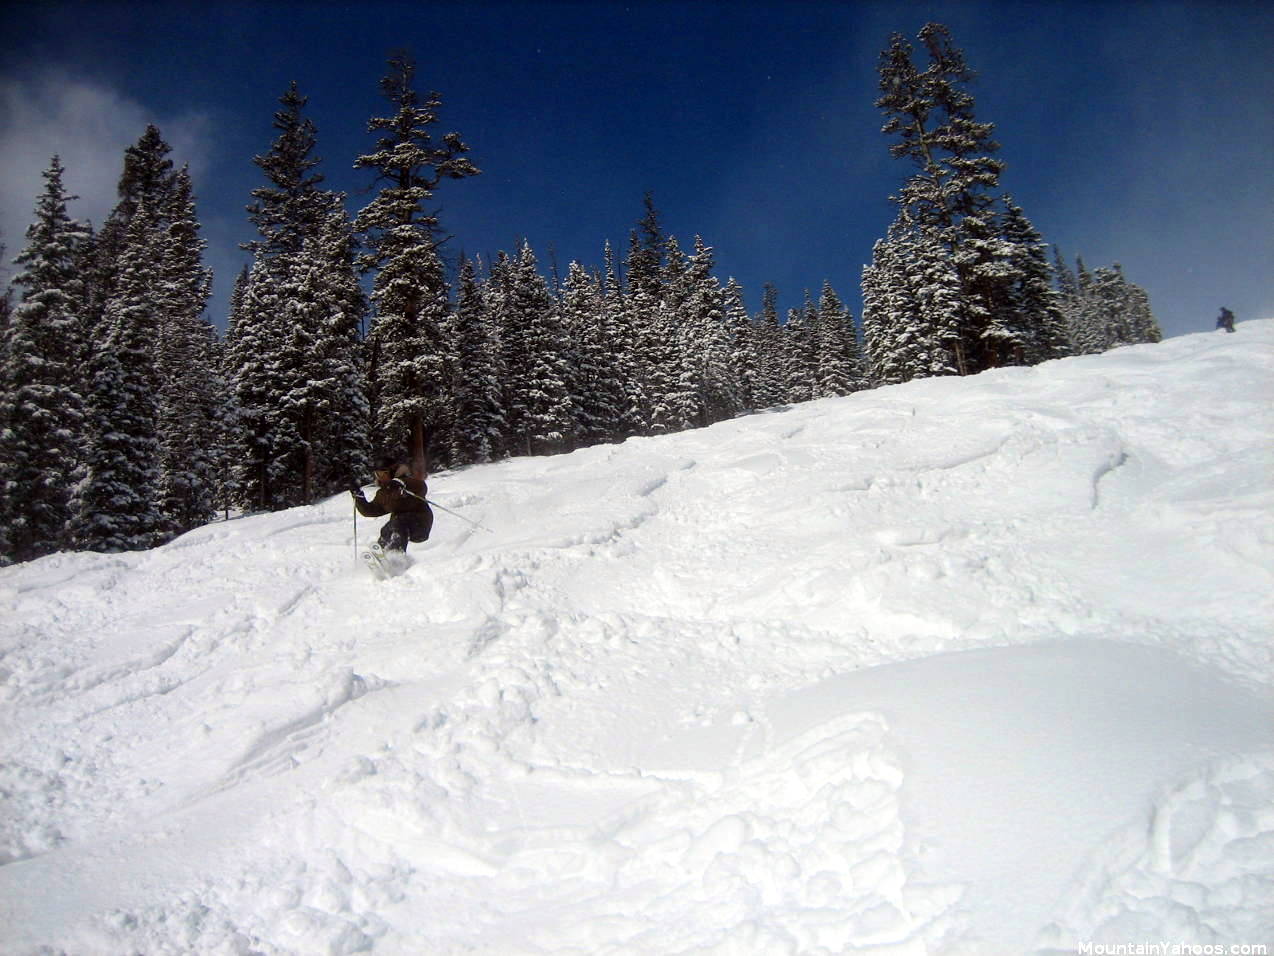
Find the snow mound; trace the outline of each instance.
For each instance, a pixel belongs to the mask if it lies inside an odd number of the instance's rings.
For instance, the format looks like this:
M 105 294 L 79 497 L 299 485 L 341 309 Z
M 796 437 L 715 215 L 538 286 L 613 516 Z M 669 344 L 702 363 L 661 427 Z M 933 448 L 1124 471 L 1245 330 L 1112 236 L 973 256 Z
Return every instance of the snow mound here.
M 212 525 L 149 553 L 64 554 L 0 571 L 0 950 L 16 953 L 894 953 L 1073 952 L 1085 942 L 1269 943 L 1274 937 L 1274 644 L 1274 320 L 1030 368 L 919 382 L 761 413 L 707 429 L 434 476 L 434 498 L 487 530 L 440 512 L 433 537 L 402 576 L 376 582 L 359 561 L 349 500 Z

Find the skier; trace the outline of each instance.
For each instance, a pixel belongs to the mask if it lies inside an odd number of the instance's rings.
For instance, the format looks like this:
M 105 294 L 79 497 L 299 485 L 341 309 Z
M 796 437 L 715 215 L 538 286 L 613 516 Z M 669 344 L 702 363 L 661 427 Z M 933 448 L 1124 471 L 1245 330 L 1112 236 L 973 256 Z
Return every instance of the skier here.
M 1224 328 L 1229 333 L 1235 332 L 1234 324 L 1235 318 L 1232 312 L 1227 307 L 1222 307 L 1216 323 L 1216 329 Z
M 365 497 L 361 487 L 353 484 L 350 489 L 357 511 L 365 517 L 391 516 L 380 532 L 379 547 L 384 553 L 397 552 L 404 555 L 409 542 L 421 543 L 429 538 L 433 522 L 433 513 L 426 500 L 427 486 L 424 480 L 414 476 L 408 466 L 387 456 L 377 462 L 373 473 L 378 489 L 370 503 Z

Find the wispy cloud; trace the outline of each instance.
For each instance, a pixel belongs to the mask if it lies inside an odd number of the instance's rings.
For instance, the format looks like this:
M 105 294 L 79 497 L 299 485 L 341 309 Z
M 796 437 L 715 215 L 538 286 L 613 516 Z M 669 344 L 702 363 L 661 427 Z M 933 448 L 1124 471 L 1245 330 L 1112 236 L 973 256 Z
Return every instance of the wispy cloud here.
M 164 118 L 118 90 L 61 69 L 48 68 L 31 77 L 0 76 L 0 187 L 0 237 L 8 261 L 22 250 L 36 200 L 43 187 L 41 176 L 55 153 L 66 169 L 65 184 L 71 194 L 81 197 L 69 207 L 72 217 L 99 225 L 117 201 L 116 189 L 122 166 L 124 149 L 138 140 L 148 123 L 155 123 L 173 149 L 171 157 L 177 165 L 189 163 L 196 179 L 209 164 L 212 150 L 211 123 L 203 113 Z

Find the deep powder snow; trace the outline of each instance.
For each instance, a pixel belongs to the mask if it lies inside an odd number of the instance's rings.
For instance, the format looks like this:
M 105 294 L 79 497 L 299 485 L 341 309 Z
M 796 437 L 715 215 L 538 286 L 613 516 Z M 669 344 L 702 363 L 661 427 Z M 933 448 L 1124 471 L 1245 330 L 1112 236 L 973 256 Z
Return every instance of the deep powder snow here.
M 487 529 L 444 514 L 404 575 L 379 583 L 356 561 L 353 516 L 346 495 L 309 508 L 209 525 L 151 553 L 58 555 L 0 571 L 0 949 L 13 953 L 948 953 L 1073 952 L 1086 943 L 1274 943 L 1274 321 L 1240 323 L 1237 334 L 1197 335 L 967 379 L 934 379 L 750 415 L 709 429 L 434 475 L 432 497 Z

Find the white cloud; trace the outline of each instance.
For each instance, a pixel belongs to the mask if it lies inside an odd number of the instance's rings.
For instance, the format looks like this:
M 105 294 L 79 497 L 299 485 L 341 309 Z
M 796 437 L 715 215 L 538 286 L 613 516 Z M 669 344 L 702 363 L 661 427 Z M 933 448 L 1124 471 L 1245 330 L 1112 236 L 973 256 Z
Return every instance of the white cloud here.
M 201 113 L 165 118 L 109 86 L 81 79 L 64 70 L 48 69 L 31 78 L 0 76 L 0 238 L 9 260 L 21 251 L 37 198 L 43 187 L 42 175 L 55 153 L 66 170 L 64 183 L 69 193 L 81 197 L 69 207 L 70 216 L 99 226 L 116 202 L 116 189 L 122 166 L 124 149 L 136 142 L 148 123 L 155 123 L 173 150 L 170 156 L 177 165 L 189 163 L 196 179 L 208 165 L 211 152 L 210 121 Z

